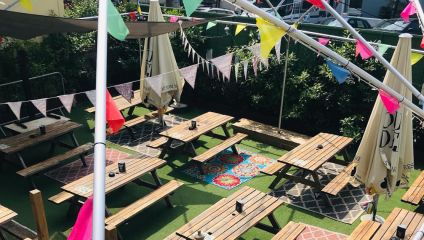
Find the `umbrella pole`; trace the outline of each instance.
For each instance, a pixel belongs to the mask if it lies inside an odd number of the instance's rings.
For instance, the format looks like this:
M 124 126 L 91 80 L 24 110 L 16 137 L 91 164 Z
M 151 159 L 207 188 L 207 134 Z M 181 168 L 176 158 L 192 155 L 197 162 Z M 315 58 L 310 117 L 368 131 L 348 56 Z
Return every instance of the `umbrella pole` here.
M 285 61 L 284 72 L 283 79 L 282 92 L 280 108 L 279 118 L 279 122 L 278 127 L 279 131 L 277 132 L 281 133 L 281 127 L 282 115 L 284 98 L 286 81 L 287 71 L 288 59 L 289 53 L 290 39 L 290 35 L 287 40 L 286 50 Z
M 374 206 L 373 213 L 372 212 L 373 218 L 372 216 L 373 221 L 376 221 L 376 216 L 378 204 L 379 196 L 377 193 L 374 198 L 374 204 L 373 202 Z

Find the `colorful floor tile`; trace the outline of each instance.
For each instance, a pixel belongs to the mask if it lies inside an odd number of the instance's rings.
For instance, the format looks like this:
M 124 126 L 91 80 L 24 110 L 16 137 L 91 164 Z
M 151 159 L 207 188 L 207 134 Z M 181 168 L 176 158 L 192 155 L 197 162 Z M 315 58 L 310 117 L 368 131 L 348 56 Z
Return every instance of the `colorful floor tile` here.
M 77 160 L 68 164 L 53 170 L 44 174 L 46 176 L 65 184 L 68 184 L 72 182 L 88 175 L 94 172 L 94 154 L 91 154 L 85 157 L 87 167 L 83 167 L 81 160 Z M 129 156 L 130 154 L 110 148 L 106 148 L 106 166 L 107 166 L 113 163 L 121 160 Z
M 275 160 L 261 155 L 238 148 L 239 155 L 233 154 L 231 147 L 215 156 L 214 160 L 202 164 L 205 175 L 201 175 L 197 165 L 191 167 L 183 171 L 183 173 L 225 189 L 230 190 L 251 179 L 255 176 L 259 174 L 261 170 Z
M 348 236 L 340 233 L 329 231 L 328 230 L 305 224 L 304 225 L 306 226 L 305 230 L 301 233 L 297 239 L 298 240 L 344 240 L 348 238 Z

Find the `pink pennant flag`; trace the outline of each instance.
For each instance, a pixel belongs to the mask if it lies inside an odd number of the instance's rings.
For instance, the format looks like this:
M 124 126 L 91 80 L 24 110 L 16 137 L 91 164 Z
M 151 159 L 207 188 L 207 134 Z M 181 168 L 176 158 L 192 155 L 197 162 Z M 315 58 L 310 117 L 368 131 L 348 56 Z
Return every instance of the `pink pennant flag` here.
M 187 38 L 186 40 L 185 38 L 184 47 L 184 51 L 186 49 L 188 42 Z
M 354 56 L 358 56 L 359 53 L 363 59 L 367 59 L 374 55 L 373 54 L 360 40 L 356 39 L 357 44 L 356 47 L 356 55 Z
M 161 96 L 162 92 L 162 86 L 163 74 L 155 76 L 147 78 L 146 79 L 147 83 L 148 83 L 153 91 L 159 96 Z
M 409 22 L 409 16 L 417 13 L 417 11 L 412 1 L 411 1 L 402 12 L 401 14 L 400 14 L 403 19 L 405 22 Z
M 63 95 L 59 96 L 58 97 L 68 112 L 71 113 L 71 109 L 73 104 L 74 96 L 76 94 L 71 94 L 67 95 Z
M 397 100 L 393 98 L 388 94 L 382 90 L 380 89 L 379 88 L 379 93 L 380 97 L 388 112 L 391 114 L 395 113 L 400 107 L 400 106 Z
M 20 113 L 22 102 L 10 102 L 6 103 L 8 104 L 14 114 L 17 118 L 19 121 L 20 119 Z
M 31 101 L 36 108 L 45 116 L 46 116 L 46 99 L 39 99 L 37 100 L 31 100 Z
M 131 103 L 132 91 L 132 83 L 130 82 L 131 83 L 127 83 L 114 86 L 118 93 L 122 95 L 122 97 L 126 99 L 129 103 Z
M 326 45 L 330 40 L 331 39 L 322 38 L 318 38 L 318 42 L 323 45 L 326 46 Z M 318 53 L 320 53 L 320 50 L 318 50 Z
M 85 202 L 81 208 L 79 213 L 75 224 L 67 240 L 88 240 L 92 239 L 92 233 L 93 211 L 93 196 L 90 196 Z
M 173 16 L 175 17 L 170 17 L 170 22 L 177 22 L 178 21 L 178 17 Z
M 228 79 L 230 79 L 231 69 L 231 65 L 233 54 L 234 53 L 231 53 L 224 55 L 210 60 L 221 73 Z
M 194 90 L 195 85 L 195 81 L 197 72 L 197 65 L 191 65 L 193 66 L 186 67 L 179 70 L 179 71 L 181 75 L 190 85 Z
M 257 57 L 253 57 L 252 60 L 254 72 L 255 76 L 257 76 L 257 66 L 258 62 Z

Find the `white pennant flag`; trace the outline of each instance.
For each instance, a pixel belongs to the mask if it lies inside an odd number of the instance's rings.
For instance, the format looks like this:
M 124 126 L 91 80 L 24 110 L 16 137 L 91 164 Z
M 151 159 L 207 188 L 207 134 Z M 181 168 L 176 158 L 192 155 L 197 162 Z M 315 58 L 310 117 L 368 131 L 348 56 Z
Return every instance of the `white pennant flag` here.
M 235 66 L 235 71 L 236 83 L 238 80 L 238 75 L 239 63 L 236 63 Z
M 195 85 L 195 81 L 197 72 L 197 66 L 199 65 L 191 65 L 191 66 L 184 68 L 180 69 L 179 71 L 181 75 L 192 87 L 194 90 Z
M 218 57 L 210 60 L 222 74 L 228 79 L 230 79 L 231 69 L 231 65 L 233 54 L 234 53 L 230 53 L 223 56 Z
M 244 60 L 246 61 L 242 61 L 244 69 L 245 81 L 247 79 L 247 75 L 248 65 L 248 60 Z
M 10 102 L 6 103 L 8 104 L 14 114 L 17 118 L 19 121 L 20 119 L 20 113 L 22 102 Z
M 217 70 L 217 77 L 220 82 L 220 73 L 218 69 Z
M 262 70 L 262 62 L 260 60 L 259 64 L 259 68 L 261 72 Z
M 186 49 L 188 42 L 187 38 L 186 40 L 185 38 L 184 45 L 184 51 Z
M 262 44 L 258 43 L 256 44 L 255 44 L 247 48 L 248 49 L 254 54 L 254 56 L 258 57 L 259 59 L 261 56 L 261 45 Z
M 85 92 L 88 98 L 93 105 L 94 107 L 96 103 L 96 90 L 92 90 L 90 91 Z
M 268 58 L 265 58 L 263 62 L 267 69 L 269 68 Z
M 150 86 L 153 91 L 159 96 L 161 96 L 162 92 L 162 86 L 163 74 L 161 74 L 159 75 L 147 78 L 146 80 L 147 82 Z
M 197 54 L 197 64 L 201 63 L 200 62 L 200 56 L 201 55 Z
M 190 57 L 191 49 L 192 51 L 191 45 L 189 45 L 188 52 L 188 57 Z
M 205 61 L 202 57 L 201 62 L 202 60 L 202 66 L 204 72 L 205 68 L 204 65 Z
M 58 97 L 67 111 L 70 113 L 71 113 L 72 103 L 73 105 L 74 95 L 76 94 L 70 94 L 68 95 L 64 95 L 58 96 Z
M 45 116 L 46 116 L 46 99 L 39 99 L 37 100 L 31 100 L 31 101 L 36 108 Z
M 194 64 L 194 59 L 196 54 L 197 54 L 193 48 L 192 53 L 192 61 Z
M 214 79 L 214 64 L 211 63 L 211 68 L 212 76 Z
M 281 39 L 276 43 L 275 48 L 276 54 L 279 64 L 280 62 L 280 55 L 281 43 Z
M 208 75 L 210 74 L 209 69 L 209 62 L 206 62 L 206 64 Z

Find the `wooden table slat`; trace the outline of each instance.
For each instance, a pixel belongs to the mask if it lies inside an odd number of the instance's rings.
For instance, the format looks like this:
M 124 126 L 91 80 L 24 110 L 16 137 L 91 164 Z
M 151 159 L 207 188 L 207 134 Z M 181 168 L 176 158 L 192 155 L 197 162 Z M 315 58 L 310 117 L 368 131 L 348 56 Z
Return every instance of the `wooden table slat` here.
M 329 147 L 323 151 L 322 152 L 321 150 L 319 155 L 315 157 L 314 161 L 311 161 L 311 163 L 305 167 L 309 168 L 309 170 L 314 171 L 319 168 L 326 162 L 339 152 L 349 143 L 350 143 L 351 139 L 343 137 L 338 137 L 334 142 L 335 144 L 331 147 Z
M 321 134 L 317 135 L 312 138 L 305 143 L 300 145 L 284 155 L 278 159 L 278 161 L 283 162 L 287 161 L 287 159 L 292 159 L 297 158 L 300 154 L 304 153 L 306 154 L 310 151 L 314 150 L 319 143 L 323 140 L 320 136 L 320 135 Z M 325 137 L 328 134 L 324 134 Z
M 10 221 L 19 214 L 5 207 L 0 205 L 0 225 Z

